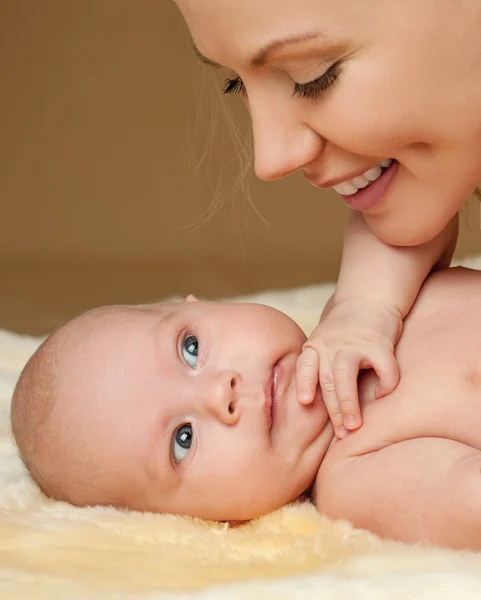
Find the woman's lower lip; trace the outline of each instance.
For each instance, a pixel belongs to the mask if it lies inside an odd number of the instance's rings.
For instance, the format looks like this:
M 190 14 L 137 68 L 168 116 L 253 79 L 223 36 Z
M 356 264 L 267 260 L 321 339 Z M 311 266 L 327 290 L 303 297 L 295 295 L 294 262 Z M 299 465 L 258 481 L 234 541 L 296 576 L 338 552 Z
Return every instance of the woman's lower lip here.
M 343 199 L 346 205 L 355 210 L 363 212 L 372 210 L 379 205 L 397 172 L 398 162 L 394 160 L 391 164 L 376 181 L 369 186 L 360 190 L 354 194 L 349 196 L 342 196 Z

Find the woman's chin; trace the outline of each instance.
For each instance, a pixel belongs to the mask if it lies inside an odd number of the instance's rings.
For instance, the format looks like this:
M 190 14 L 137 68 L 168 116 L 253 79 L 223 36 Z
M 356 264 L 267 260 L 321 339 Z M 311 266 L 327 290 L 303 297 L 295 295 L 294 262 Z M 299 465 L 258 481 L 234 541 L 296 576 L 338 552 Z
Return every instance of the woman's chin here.
M 405 224 L 394 216 L 365 214 L 364 217 L 368 226 L 374 234 L 384 243 L 392 246 L 407 247 L 417 246 L 429 242 L 441 232 L 448 222 L 436 223 L 432 220 L 426 223 L 420 220 L 416 223 L 407 219 Z

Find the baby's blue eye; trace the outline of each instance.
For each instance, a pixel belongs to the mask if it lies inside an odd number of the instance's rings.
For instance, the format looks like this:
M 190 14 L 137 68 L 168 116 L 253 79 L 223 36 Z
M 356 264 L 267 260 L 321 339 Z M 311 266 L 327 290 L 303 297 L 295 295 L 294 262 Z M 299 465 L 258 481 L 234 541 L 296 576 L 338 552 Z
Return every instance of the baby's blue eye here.
M 197 337 L 192 335 L 190 335 L 185 338 L 183 342 L 182 353 L 184 358 L 187 363 L 191 368 L 195 369 L 197 365 L 197 360 L 199 343 Z
M 188 453 L 191 447 L 193 438 L 192 426 L 189 424 L 185 424 L 178 428 L 174 433 L 173 446 L 172 450 L 175 462 L 180 463 Z

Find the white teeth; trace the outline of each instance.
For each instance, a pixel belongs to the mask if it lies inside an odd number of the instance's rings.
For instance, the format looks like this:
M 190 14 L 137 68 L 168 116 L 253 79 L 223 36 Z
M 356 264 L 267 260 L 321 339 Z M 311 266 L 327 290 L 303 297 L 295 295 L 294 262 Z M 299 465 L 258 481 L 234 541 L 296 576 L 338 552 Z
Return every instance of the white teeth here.
M 369 183 L 372 180 L 368 180 L 365 175 L 362 175 L 357 177 L 352 180 L 354 184 L 357 188 L 362 189 L 366 187 Z
M 351 182 L 344 182 L 333 187 L 338 193 L 342 195 L 347 196 L 355 194 L 358 190 L 358 188 Z
M 381 167 L 380 165 L 376 165 L 376 166 L 372 168 L 365 172 L 364 176 L 371 182 L 375 181 L 380 175 L 382 171 Z
M 387 168 L 393 161 L 393 159 L 384 159 L 382 162 L 366 171 L 361 175 L 352 179 L 333 186 L 334 190 L 341 195 L 348 196 L 355 194 L 359 189 L 363 189 L 379 178 L 382 173 L 382 168 Z

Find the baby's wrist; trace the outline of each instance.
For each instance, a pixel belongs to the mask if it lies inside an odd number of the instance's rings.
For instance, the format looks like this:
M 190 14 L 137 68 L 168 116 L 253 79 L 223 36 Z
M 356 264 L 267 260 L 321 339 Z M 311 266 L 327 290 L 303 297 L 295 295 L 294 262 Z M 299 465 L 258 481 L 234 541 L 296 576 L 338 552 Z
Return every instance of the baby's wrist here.
M 364 324 L 369 323 L 370 327 L 379 330 L 382 334 L 392 339 L 395 344 L 401 335 L 403 324 L 403 317 L 402 312 L 399 307 L 394 304 L 386 303 L 374 299 L 363 297 L 343 297 L 345 298 L 334 297 L 332 309 L 336 312 L 342 312 L 352 316 L 359 314 L 359 319 L 363 320 Z

